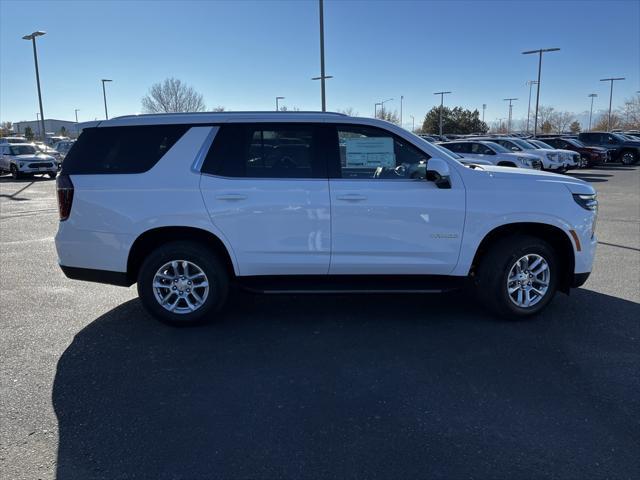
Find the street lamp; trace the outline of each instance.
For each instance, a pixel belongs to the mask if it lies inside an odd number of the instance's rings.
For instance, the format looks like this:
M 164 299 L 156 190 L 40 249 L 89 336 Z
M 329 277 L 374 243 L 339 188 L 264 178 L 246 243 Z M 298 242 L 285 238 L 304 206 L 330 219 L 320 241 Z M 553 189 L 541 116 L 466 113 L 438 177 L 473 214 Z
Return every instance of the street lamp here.
M 538 115 L 539 101 L 540 92 L 541 72 L 542 58 L 542 54 L 548 52 L 559 51 L 561 48 L 549 48 L 545 49 L 541 49 L 529 51 L 521 52 L 525 55 L 539 53 L 538 75 L 537 82 L 537 90 L 536 103 L 534 123 L 534 138 L 537 134 Z
M 403 98 L 404 98 L 401 94 L 400 101 L 400 126 L 402 126 L 403 114 Z
M 384 111 L 384 104 L 390 101 L 392 101 L 395 99 L 391 98 L 382 101 L 374 105 L 379 105 L 381 108 L 381 112 L 383 115 Z M 377 111 L 374 117 L 377 118 Z
M 593 108 L 594 98 L 598 96 L 597 94 L 593 93 L 592 93 L 587 96 L 591 98 L 590 112 L 589 117 L 589 126 L 588 130 L 591 131 L 592 119 L 592 114 Z
M 319 0 L 319 14 L 320 46 L 320 57 L 321 69 L 319 77 L 313 77 L 312 80 L 320 80 L 321 84 L 321 99 L 322 111 L 325 112 L 326 108 L 325 79 L 326 80 L 334 77 L 325 75 L 324 41 L 324 23 L 323 4 L 323 0 Z
M 413 115 L 410 115 L 410 116 L 412 120 L 412 133 L 415 133 L 415 119 Z
M 434 95 L 440 95 L 441 97 L 440 113 L 439 118 L 439 135 L 443 135 L 443 120 L 442 116 L 443 112 L 443 98 L 445 94 L 450 94 L 453 92 L 449 91 L 443 91 L 441 92 L 435 92 Z
M 275 98 L 276 108 L 276 112 L 279 111 L 279 100 L 285 99 L 285 97 L 281 96 L 276 96 Z
M 505 98 L 504 101 L 509 101 L 509 111 L 508 116 L 507 133 L 510 133 L 511 129 L 512 111 L 512 101 L 518 100 L 518 98 Z
M 609 81 L 610 83 L 610 98 L 608 116 L 608 126 L 607 131 L 611 131 L 611 117 L 612 101 L 613 83 L 614 81 L 618 81 L 625 80 L 625 78 L 623 77 L 619 77 L 617 78 L 609 78 L 601 79 L 600 81 L 604 82 L 605 81 Z
M 107 105 L 106 97 L 105 82 L 112 82 L 112 80 L 110 79 L 103 79 L 101 80 L 102 84 L 103 94 L 105 113 L 105 117 L 107 121 L 108 120 L 108 116 Z
M 485 112 L 487 105 L 488 104 L 483 104 L 482 107 L 482 122 L 484 123 L 485 116 Z
M 40 36 L 45 35 L 46 32 L 42 31 L 36 31 L 28 35 L 23 36 L 22 39 L 32 41 L 35 67 L 37 86 L 39 104 L 40 116 L 40 126 L 42 137 L 41 139 L 44 141 L 46 136 L 45 129 L 45 124 L 43 111 L 41 91 L 39 75 L 39 71 L 37 54 L 36 43 L 36 37 Z
M 528 112 L 527 117 L 526 130 L 527 135 L 529 133 L 530 115 L 531 97 L 532 87 L 535 83 L 537 86 L 538 82 L 535 80 L 530 80 L 525 83 L 529 86 Z
M 76 131 L 76 135 L 77 137 L 79 132 L 78 123 L 78 111 L 81 109 L 74 109 L 75 115 Z

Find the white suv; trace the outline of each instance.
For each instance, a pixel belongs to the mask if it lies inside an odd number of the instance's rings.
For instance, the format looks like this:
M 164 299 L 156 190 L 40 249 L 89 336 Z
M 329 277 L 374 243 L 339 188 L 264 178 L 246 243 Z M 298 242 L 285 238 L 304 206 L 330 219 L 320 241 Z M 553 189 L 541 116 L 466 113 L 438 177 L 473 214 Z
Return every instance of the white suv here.
M 542 170 L 542 162 L 535 156 L 524 153 L 515 153 L 494 142 L 488 141 L 464 140 L 451 141 L 438 144 L 448 149 L 461 155 L 466 158 L 473 159 L 485 160 L 495 165 Z
M 58 179 L 58 196 L 61 220 L 56 238 L 60 266 L 69 278 L 128 286 L 136 282 L 141 302 L 156 318 L 173 323 L 190 323 L 214 318 L 224 303 L 231 285 L 260 292 L 432 292 L 472 285 L 484 303 L 500 314 L 515 317 L 532 315 L 547 306 L 558 289 L 565 292 L 586 282 L 595 254 L 596 192 L 587 182 L 541 171 L 494 166 L 464 166 L 445 150 L 387 122 L 338 114 L 305 112 L 239 113 L 172 114 L 122 117 L 85 129 L 67 156 Z
M 11 144 L 10 143 L 0 144 L 0 173 L 11 173 L 14 179 L 18 179 L 31 174 L 46 174 L 54 179 L 58 171 L 58 163 L 54 157 L 40 152 L 34 144 L 21 143 Z

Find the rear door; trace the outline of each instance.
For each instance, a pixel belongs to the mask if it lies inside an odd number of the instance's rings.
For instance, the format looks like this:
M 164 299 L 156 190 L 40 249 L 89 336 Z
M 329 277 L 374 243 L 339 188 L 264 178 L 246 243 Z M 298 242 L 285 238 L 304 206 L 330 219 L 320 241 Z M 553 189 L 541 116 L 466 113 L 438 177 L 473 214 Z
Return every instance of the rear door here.
M 230 124 L 221 125 L 202 167 L 201 191 L 212 221 L 232 247 L 241 275 L 327 274 L 329 268 L 330 248 L 330 203 L 326 164 L 326 157 L 323 153 L 323 129 L 319 125 L 278 123 Z
M 339 124 L 332 127 L 334 150 L 330 164 L 330 173 L 332 248 L 330 274 L 449 274 L 457 263 L 465 215 L 465 192 L 460 178 L 454 175 L 452 189 L 440 189 L 432 182 L 425 180 L 426 168 L 429 155 L 411 143 L 383 129 L 358 125 Z

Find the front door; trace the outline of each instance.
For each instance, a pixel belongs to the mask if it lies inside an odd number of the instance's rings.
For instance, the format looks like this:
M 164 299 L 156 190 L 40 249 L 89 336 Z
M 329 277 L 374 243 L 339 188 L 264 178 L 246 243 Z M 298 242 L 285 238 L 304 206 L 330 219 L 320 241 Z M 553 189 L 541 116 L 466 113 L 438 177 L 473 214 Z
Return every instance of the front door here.
M 448 274 L 456 267 L 460 249 L 465 213 L 465 191 L 461 181 L 452 168 L 452 189 L 442 189 L 424 178 L 429 155 L 407 141 L 385 130 L 372 127 L 339 124 L 334 127 L 334 165 L 337 164 L 337 178 L 330 178 L 332 246 L 330 274 Z

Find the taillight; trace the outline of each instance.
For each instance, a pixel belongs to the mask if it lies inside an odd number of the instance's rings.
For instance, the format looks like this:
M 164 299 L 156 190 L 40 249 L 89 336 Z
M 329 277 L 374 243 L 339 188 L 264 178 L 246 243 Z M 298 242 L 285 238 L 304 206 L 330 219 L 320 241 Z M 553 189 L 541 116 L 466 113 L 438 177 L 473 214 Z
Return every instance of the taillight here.
M 57 193 L 59 212 L 60 221 L 66 220 L 70 216 L 73 201 L 74 189 L 73 183 L 68 175 L 60 174 L 57 178 Z

